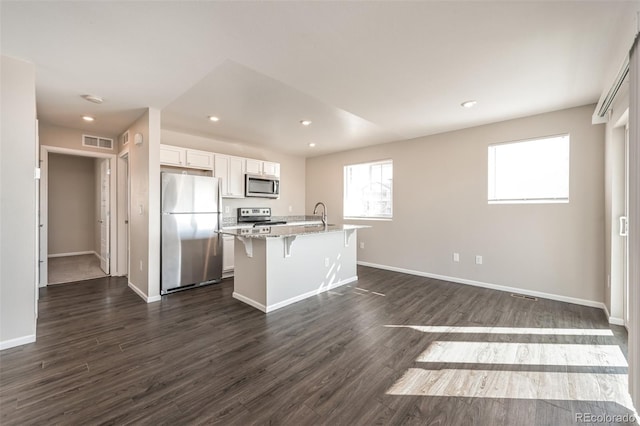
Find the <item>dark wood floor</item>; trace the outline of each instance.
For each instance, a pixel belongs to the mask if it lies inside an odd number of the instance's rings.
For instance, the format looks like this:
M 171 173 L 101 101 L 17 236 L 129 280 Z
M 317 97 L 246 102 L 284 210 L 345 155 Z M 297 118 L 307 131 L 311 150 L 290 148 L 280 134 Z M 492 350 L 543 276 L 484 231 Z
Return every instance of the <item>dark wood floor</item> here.
M 617 402 L 540 399 L 461 397 L 453 396 L 390 395 L 388 391 L 409 369 L 426 367 L 415 360 L 434 342 L 506 342 L 619 345 L 626 357 L 626 334 L 621 327 L 613 327 L 614 336 L 592 336 L 427 332 L 392 325 L 609 329 L 602 310 L 546 300 L 534 302 L 515 298 L 506 293 L 374 269 L 358 267 L 359 281 L 266 315 L 232 298 L 233 280 L 163 297 L 160 303 L 145 304 L 121 278 L 108 278 L 42 289 L 36 343 L 0 352 L 0 425 L 51 424 L 211 424 L 362 425 L 381 424 L 476 425 L 554 425 L 575 424 L 575 413 L 626 414 L 630 411 Z M 565 366 L 539 366 L 538 371 L 627 374 L 626 368 Z M 533 366 L 482 365 L 482 370 L 532 371 Z M 474 368 L 442 363 L 428 368 Z

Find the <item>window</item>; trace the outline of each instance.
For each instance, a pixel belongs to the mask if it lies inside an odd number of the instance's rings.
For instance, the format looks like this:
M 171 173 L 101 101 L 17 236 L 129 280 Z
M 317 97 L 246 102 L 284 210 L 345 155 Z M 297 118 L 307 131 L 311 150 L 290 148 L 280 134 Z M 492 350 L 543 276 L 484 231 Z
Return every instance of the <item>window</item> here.
M 392 197 L 393 167 L 392 160 L 387 160 L 376 162 L 351 165 L 344 166 L 344 218 L 379 218 L 388 219 L 392 218 Z
M 554 136 L 524 141 L 490 145 L 488 149 L 488 203 L 560 203 L 569 201 L 569 162 L 570 140 L 569 135 Z

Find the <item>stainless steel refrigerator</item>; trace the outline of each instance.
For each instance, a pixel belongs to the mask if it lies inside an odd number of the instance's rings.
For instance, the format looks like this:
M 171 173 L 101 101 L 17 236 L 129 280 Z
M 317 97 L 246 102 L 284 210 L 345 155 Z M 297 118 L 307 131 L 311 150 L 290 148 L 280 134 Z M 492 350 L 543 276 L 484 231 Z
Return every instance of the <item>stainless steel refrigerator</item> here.
M 218 234 L 221 218 L 221 202 L 220 179 L 212 177 L 162 172 L 161 180 L 161 295 L 205 284 L 220 282 L 222 274 L 222 240 Z

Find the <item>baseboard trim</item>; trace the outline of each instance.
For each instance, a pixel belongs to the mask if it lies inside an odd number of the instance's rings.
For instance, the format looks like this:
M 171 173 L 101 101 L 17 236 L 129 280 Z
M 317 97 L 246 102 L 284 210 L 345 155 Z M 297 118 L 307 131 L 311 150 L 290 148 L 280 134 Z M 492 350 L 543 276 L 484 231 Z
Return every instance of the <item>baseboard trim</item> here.
M 21 337 L 12 339 L 0 342 L 0 350 L 3 350 L 23 345 L 30 343 L 34 343 L 36 340 L 36 335 L 28 335 Z
M 101 257 L 94 251 L 80 251 L 78 252 L 58 253 L 52 254 L 48 254 L 47 258 L 55 258 L 60 257 L 75 256 L 91 254 L 93 254 L 99 257 Z
M 623 318 L 613 317 L 608 317 L 609 323 L 615 325 L 621 326 L 625 326 L 624 320 Z
M 295 297 L 290 298 L 280 302 L 265 306 L 265 305 L 234 291 L 232 297 L 258 309 L 263 312 L 268 313 L 308 298 L 347 284 L 358 280 L 357 275 L 334 283 L 316 290 L 313 290 Z
M 160 301 L 161 299 L 161 295 L 149 297 L 142 291 L 129 281 L 128 282 L 128 287 L 131 289 L 140 297 L 147 303 L 151 303 Z
M 501 291 L 522 294 L 542 298 L 596 308 L 605 309 L 604 303 L 600 302 L 577 298 L 542 292 L 494 284 L 454 277 L 446 276 L 413 270 L 367 262 L 359 261 L 356 264 L 374 268 L 403 273 L 462 284 L 491 289 Z
M 266 306 L 250 298 L 238 293 L 234 291 L 232 294 L 233 298 L 245 303 L 265 313 L 267 312 Z

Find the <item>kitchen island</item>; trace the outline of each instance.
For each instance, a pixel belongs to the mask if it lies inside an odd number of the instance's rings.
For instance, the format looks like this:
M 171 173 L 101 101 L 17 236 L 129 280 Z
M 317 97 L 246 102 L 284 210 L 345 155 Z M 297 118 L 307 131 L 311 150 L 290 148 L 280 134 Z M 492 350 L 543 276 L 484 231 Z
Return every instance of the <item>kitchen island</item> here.
M 367 226 L 351 225 L 312 225 L 308 226 L 259 226 L 248 228 L 221 230 L 221 234 L 236 236 L 235 255 L 234 289 L 233 297 L 264 312 L 270 312 L 325 291 L 353 282 L 357 280 L 356 264 L 357 230 Z

